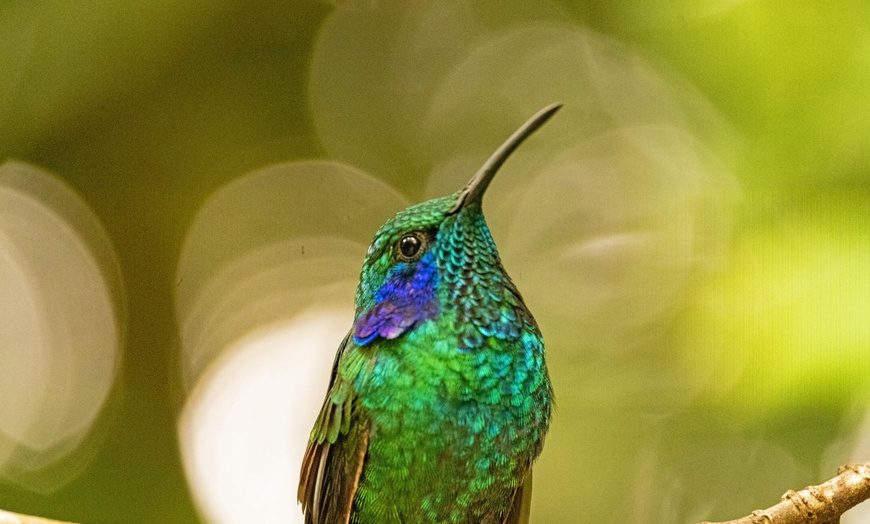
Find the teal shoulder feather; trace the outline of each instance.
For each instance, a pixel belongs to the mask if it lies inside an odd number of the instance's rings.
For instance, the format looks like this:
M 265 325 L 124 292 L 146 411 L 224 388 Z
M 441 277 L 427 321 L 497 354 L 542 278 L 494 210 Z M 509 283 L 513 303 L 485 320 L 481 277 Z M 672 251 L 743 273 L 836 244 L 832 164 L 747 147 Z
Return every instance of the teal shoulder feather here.
M 369 425 L 351 384 L 342 378 L 341 370 L 349 349 L 354 345 L 349 332 L 337 351 L 327 395 L 314 426 L 303 460 L 297 496 L 305 515 L 305 524 L 345 524 L 349 522 L 353 501 L 359 481 L 368 445 Z

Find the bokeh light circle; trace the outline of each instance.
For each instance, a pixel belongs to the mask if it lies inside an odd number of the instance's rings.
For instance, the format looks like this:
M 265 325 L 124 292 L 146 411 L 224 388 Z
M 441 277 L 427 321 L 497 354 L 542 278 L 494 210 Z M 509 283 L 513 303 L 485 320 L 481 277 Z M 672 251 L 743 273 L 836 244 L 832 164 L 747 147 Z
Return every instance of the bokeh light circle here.
M 123 289 L 115 253 L 100 222 L 79 196 L 49 173 L 28 164 L 9 162 L 0 167 L 0 322 L 4 327 L 0 335 L 0 367 L 5 373 L 0 385 L 0 476 L 35 491 L 48 492 L 58 488 L 73 478 L 88 461 L 94 450 L 75 453 L 90 432 L 108 397 L 118 372 L 126 311 Z

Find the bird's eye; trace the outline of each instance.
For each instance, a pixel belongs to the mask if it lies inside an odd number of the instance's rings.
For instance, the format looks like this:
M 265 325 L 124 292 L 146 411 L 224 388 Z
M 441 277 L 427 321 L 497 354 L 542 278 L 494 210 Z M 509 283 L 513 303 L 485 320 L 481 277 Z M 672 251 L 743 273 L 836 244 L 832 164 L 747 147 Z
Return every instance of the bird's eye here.
M 397 254 L 400 259 L 407 262 L 415 261 L 422 255 L 424 244 L 425 246 L 426 238 L 421 232 L 412 232 L 406 234 L 401 237 L 396 246 Z

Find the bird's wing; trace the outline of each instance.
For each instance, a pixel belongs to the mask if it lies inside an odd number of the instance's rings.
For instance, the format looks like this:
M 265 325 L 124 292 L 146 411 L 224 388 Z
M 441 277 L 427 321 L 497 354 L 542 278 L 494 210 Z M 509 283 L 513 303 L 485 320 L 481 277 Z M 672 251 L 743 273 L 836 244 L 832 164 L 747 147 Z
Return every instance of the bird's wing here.
M 512 507 L 503 524 L 528 524 L 530 515 L 532 486 L 532 471 L 530 468 L 524 477 L 522 484 L 518 486 L 515 492 Z
M 366 418 L 361 415 L 356 395 L 351 384 L 343 380 L 339 371 L 348 348 L 353 344 L 350 332 L 339 346 L 333 366 L 329 389 L 322 408 L 316 421 L 303 460 L 297 496 L 305 516 L 305 524 L 348 524 L 353 501 L 359 481 L 368 445 L 368 426 Z

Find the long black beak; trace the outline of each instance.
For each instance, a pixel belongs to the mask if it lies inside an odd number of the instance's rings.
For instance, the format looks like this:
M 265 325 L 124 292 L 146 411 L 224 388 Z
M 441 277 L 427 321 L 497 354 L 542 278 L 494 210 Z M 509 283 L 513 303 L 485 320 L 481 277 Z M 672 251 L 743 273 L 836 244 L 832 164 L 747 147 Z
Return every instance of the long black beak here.
M 535 114 L 521 126 L 494 152 L 460 192 L 454 205 L 447 214 L 454 214 L 464 206 L 470 203 L 481 200 L 483 195 L 497 171 L 511 154 L 520 144 L 540 127 L 562 107 L 562 103 L 554 103 L 547 106 Z

